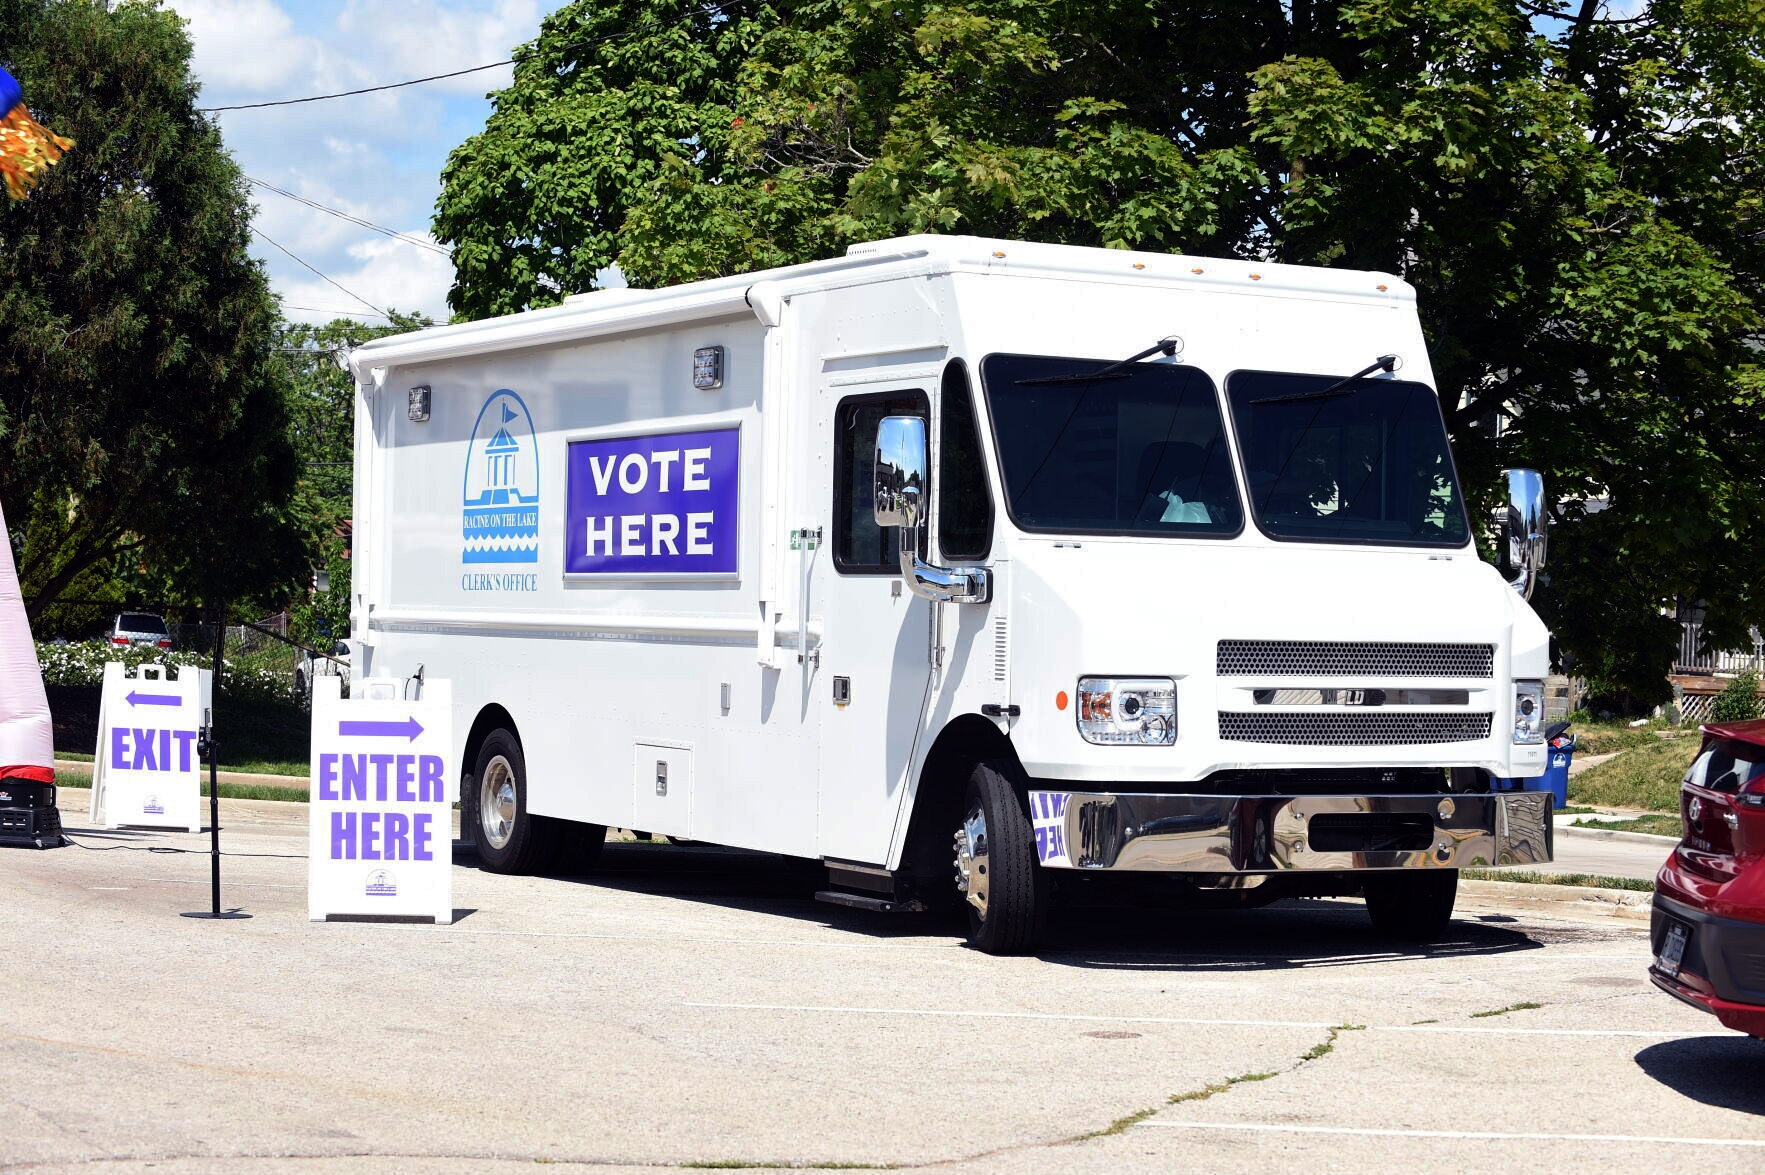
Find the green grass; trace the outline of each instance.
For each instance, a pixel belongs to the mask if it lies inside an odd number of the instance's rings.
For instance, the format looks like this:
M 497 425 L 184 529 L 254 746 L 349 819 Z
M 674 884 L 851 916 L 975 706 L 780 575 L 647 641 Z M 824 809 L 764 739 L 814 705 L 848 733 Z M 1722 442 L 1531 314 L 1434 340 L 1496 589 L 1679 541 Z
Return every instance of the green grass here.
M 1698 752 L 1700 740 L 1696 738 L 1677 738 L 1671 740 L 1657 739 L 1629 750 L 1615 758 L 1571 777 L 1568 786 L 1569 798 L 1577 803 L 1677 813 L 1679 806 L 1680 785 L 1687 770 Z
M 1604 723 L 1576 722 L 1569 730 L 1576 738 L 1578 755 L 1595 755 L 1627 750 L 1682 737 L 1689 737 L 1696 743 L 1698 734 L 1696 726 L 1674 727 L 1661 720 L 1651 720 L 1647 726 L 1633 728 L 1623 721 Z
M 1534 1002 L 1520 1002 L 1500 1008 L 1471 1013 L 1469 1018 L 1488 1018 L 1502 1016 L 1517 1011 L 1541 1009 L 1544 1005 Z
M 1581 806 L 1569 805 L 1555 809 L 1555 815 L 1595 814 L 1599 809 Z
M 1677 815 L 1651 814 L 1630 819 L 1616 819 L 1579 822 L 1576 827 L 1581 828 L 1641 833 L 1678 839 L 1683 835 L 1682 819 Z
M 294 777 L 304 780 L 308 775 L 311 764 L 306 758 L 298 761 L 282 760 L 264 760 L 239 763 L 220 763 L 217 770 L 225 772 L 278 775 Z M 57 759 L 86 763 L 93 762 L 94 755 L 57 750 L 55 754 Z
M 1530 884 L 1588 887 L 1640 892 L 1653 892 L 1655 888 L 1653 880 L 1614 877 L 1581 873 L 1549 874 L 1533 871 L 1476 868 L 1460 870 L 1461 879 Z
M 303 786 L 284 787 L 273 785 L 245 784 L 233 784 L 224 782 L 219 785 L 221 798 L 264 800 L 305 803 L 309 801 L 309 789 Z M 57 771 L 57 785 L 63 788 L 89 789 L 91 785 L 91 772 L 74 769 L 62 769 Z M 208 785 L 205 779 L 201 784 L 200 794 L 205 797 L 209 794 Z

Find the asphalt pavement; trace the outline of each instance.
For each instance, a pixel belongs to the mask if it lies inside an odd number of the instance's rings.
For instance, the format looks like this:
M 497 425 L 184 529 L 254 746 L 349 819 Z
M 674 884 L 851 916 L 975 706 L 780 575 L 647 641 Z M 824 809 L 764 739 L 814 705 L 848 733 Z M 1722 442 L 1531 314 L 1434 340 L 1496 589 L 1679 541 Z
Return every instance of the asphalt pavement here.
M 306 921 L 304 806 L 224 801 L 224 904 L 250 917 L 218 922 L 180 916 L 208 908 L 206 836 L 86 830 L 78 801 L 63 808 L 80 848 L 0 851 L 0 984 L 9 1012 L 0 1032 L 0 1170 L 494 1172 L 546 1164 L 606 1172 L 663 1166 L 864 1164 L 980 1171 L 1539 1169 L 1610 1172 L 1765 1166 L 1765 1045 L 1733 1034 L 1647 984 L 1646 895 L 1601 905 L 1531 886 L 1466 884 L 1450 935 L 1425 949 L 1379 939 L 1356 901 L 1288 901 L 1262 910 L 1201 913 L 1146 905 L 1059 909 L 1047 948 L 1033 958 L 997 959 L 964 949 L 953 924 L 933 916 L 871 914 L 813 903 L 817 870 L 773 857 L 667 845 L 612 844 L 594 877 L 528 878 L 483 874 L 464 850 L 456 860 L 453 926 Z

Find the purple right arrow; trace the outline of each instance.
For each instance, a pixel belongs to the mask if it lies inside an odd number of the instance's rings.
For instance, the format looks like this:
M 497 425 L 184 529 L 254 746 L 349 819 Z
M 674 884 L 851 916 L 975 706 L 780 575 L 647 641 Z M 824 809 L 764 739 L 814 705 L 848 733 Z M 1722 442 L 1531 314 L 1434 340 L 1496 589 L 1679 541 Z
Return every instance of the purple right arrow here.
M 338 732 L 340 736 L 353 737 L 392 737 L 403 736 L 412 741 L 425 729 L 412 717 L 402 721 L 339 721 Z

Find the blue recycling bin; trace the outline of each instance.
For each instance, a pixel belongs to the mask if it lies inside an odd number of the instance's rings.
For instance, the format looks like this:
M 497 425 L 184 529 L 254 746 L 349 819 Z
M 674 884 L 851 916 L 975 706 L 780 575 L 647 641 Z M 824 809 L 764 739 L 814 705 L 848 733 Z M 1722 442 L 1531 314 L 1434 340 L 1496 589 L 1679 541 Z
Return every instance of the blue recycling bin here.
M 1540 777 L 1520 779 L 1496 777 L 1492 779 L 1492 791 L 1547 790 L 1554 794 L 1553 808 L 1560 809 L 1567 805 L 1567 787 L 1569 770 L 1576 744 L 1574 736 L 1560 736 L 1551 740 L 1547 746 L 1547 762 L 1545 772 Z
M 1566 806 L 1569 771 L 1575 747 L 1575 739 L 1571 737 L 1553 740 L 1547 751 L 1547 767 L 1537 784 L 1538 789 L 1552 791 L 1554 798 L 1554 808 L 1560 809 Z

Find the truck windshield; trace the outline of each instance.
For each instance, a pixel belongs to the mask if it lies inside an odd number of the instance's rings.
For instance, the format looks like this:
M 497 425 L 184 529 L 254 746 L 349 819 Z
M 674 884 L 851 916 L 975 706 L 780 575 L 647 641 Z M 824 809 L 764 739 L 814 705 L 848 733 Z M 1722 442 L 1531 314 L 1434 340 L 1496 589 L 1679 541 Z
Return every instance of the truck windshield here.
M 1338 377 L 1239 371 L 1227 379 L 1227 391 L 1256 521 L 1264 532 L 1277 539 L 1405 545 L 1463 546 L 1469 532 L 1436 393 L 1421 383 L 1365 378 L 1331 395 L 1307 398 L 1304 394 L 1329 388 Z
M 994 354 L 979 365 L 991 412 L 1010 515 L 1021 528 L 1031 531 L 1228 537 L 1241 531 L 1243 511 L 1232 469 L 1215 386 L 1205 372 L 1183 365 L 1139 363 L 1088 380 L 1081 373 L 1109 365 L 1109 360 Z

